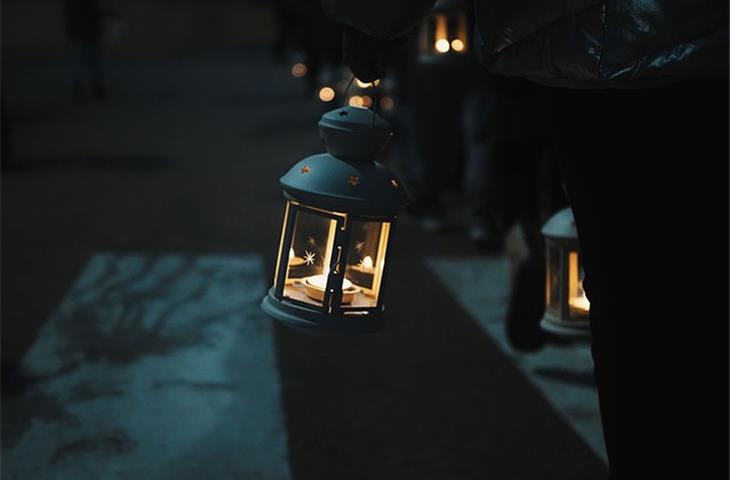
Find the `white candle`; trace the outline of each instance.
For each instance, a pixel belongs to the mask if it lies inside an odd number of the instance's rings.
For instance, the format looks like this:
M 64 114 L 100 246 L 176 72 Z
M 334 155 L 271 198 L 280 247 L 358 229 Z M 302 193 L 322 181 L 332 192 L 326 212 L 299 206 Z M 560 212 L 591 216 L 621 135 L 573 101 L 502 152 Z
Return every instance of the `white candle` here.
M 297 266 L 302 265 L 306 261 L 302 258 L 297 256 L 296 257 L 293 248 L 291 248 L 289 254 L 289 260 L 288 262 L 289 266 Z
M 315 275 L 307 278 L 306 281 L 309 285 L 322 290 L 326 289 L 327 279 L 327 274 L 321 274 L 319 275 Z M 342 288 L 343 290 L 347 290 L 352 287 L 352 283 L 348 279 L 343 279 Z

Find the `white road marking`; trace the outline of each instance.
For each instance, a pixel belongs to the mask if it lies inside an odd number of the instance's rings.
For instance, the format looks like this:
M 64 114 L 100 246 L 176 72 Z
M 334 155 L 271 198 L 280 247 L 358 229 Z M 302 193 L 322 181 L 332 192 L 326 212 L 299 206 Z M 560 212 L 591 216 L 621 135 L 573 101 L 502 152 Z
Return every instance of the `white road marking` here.
M 467 259 L 429 258 L 425 262 L 461 305 L 496 343 L 503 352 L 513 359 L 517 366 L 532 383 L 537 386 L 547 400 L 597 454 L 606 461 L 605 447 L 602 434 L 597 396 L 594 387 L 583 382 L 571 382 L 545 373 L 554 372 L 568 377 L 591 378 L 593 366 L 588 345 L 555 346 L 547 345 L 537 353 L 521 353 L 512 348 L 507 339 L 504 322 L 506 311 L 509 283 L 506 259 L 471 258 Z
M 42 379 L 13 403 L 46 397 L 61 410 L 54 415 L 37 416 L 15 444 L 3 450 L 2 477 L 10 479 L 142 479 L 259 478 L 287 480 L 291 478 L 270 319 L 261 312 L 258 305 L 265 291 L 263 266 L 259 256 L 158 256 L 101 254 L 93 257 L 56 313 L 47 321 L 23 366 Z

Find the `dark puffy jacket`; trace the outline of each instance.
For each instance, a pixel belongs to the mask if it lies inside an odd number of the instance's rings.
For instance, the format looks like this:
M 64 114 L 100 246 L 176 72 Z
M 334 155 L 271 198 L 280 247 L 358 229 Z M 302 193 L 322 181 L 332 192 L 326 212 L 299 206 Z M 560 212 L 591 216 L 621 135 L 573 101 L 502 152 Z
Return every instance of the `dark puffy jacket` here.
M 476 42 L 480 47 L 480 58 L 491 73 L 526 78 L 548 85 L 571 87 L 608 87 L 631 88 L 659 85 L 689 78 L 727 76 L 728 62 L 728 0 L 475 0 Z M 365 33 L 382 38 L 394 38 L 408 31 L 433 6 L 434 0 L 370 0 L 363 2 L 348 0 L 322 0 L 325 11 L 333 17 Z

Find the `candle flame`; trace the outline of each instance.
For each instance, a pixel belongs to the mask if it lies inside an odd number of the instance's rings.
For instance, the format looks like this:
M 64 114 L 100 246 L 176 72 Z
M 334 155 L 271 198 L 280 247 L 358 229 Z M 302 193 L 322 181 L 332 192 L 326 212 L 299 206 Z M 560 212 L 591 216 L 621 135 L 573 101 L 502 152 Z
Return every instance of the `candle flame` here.
M 362 266 L 366 268 L 373 268 L 373 261 L 371 257 L 366 255 L 362 261 Z
M 289 256 L 289 260 L 291 260 L 295 257 L 295 253 L 293 249 L 294 248 L 290 248 Z

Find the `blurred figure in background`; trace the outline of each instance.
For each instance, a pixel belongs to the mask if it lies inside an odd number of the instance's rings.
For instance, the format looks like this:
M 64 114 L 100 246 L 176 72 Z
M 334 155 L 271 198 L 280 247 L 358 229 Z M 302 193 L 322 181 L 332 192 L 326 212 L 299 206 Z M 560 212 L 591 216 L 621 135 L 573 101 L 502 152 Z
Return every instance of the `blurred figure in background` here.
M 104 100 L 106 93 L 102 63 L 101 45 L 103 25 L 103 12 L 99 5 L 97 0 L 65 0 L 66 18 L 67 31 L 72 45 L 72 61 L 73 67 L 72 100 L 77 104 L 83 103 L 90 99 L 95 100 Z
M 402 58 L 393 66 L 401 86 L 400 99 L 403 105 L 401 130 L 405 138 L 406 148 L 401 152 L 402 174 L 411 194 L 412 201 L 410 212 L 424 231 L 434 233 L 447 228 L 449 220 L 443 204 L 445 193 L 451 190 L 463 191 L 467 200 L 469 237 L 478 247 L 495 248 L 501 243 L 494 219 L 494 183 L 491 178 L 494 169 L 497 134 L 496 99 L 490 83 L 476 59 L 472 35 L 473 13 L 470 2 L 462 0 L 439 0 L 434 6 L 433 12 L 412 32 L 405 36 L 406 58 Z
M 274 8 L 277 25 L 277 35 L 274 50 L 274 55 L 281 59 L 288 57 L 301 70 L 302 74 L 291 72 L 296 76 L 306 76 L 309 89 L 313 92 L 317 92 L 325 82 L 334 82 L 338 68 L 341 63 L 341 44 L 342 26 L 325 15 L 318 0 L 276 0 Z

